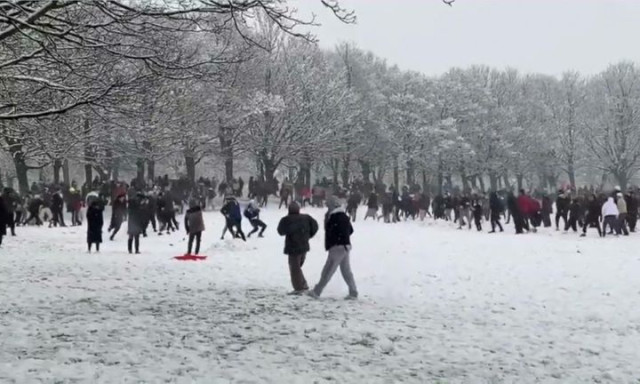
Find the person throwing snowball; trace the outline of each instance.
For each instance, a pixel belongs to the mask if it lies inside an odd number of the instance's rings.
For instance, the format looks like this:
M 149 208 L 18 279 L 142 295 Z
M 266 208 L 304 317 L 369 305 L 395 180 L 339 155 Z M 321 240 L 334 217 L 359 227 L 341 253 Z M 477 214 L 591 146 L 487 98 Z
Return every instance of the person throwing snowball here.
M 325 230 L 325 248 L 328 252 L 328 257 L 322 272 L 320 280 L 316 286 L 309 292 L 309 296 L 315 298 L 319 298 L 339 266 L 342 275 L 349 289 L 349 295 L 345 298 L 352 300 L 357 299 L 358 294 L 350 263 L 350 254 L 351 246 L 350 237 L 353 233 L 353 228 L 348 217 L 335 196 L 328 199 L 326 204 L 328 209 L 324 222 Z

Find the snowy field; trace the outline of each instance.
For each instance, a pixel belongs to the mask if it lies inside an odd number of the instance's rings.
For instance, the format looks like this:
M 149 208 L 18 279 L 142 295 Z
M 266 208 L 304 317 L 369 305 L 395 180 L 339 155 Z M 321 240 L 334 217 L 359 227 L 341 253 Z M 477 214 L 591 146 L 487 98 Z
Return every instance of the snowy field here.
M 356 223 L 352 263 L 361 298 L 355 302 L 342 300 L 348 291 L 338 272 L 320 300 L 285 295 L 291 290 L 282 239 L 274 231 L 283 212 L 272 207 L 262 214 L 269 227 L 264 239 L 220 241 L 221 215 L 208 212 L 202 250 L 210 258 L 203 262 L 178 262 L 170 258 L 186 251 L 185 233 L 142 239 L 140 256 L 126 253 L 126 232 L 104 245 L 101 254 L 86 254 L 85 228 L 19 228 L 17 238 L 7 237 L 0 253 L 0 383 L 139 383 L 401 383 L 640 383 L 640 237 L 599 239 L 593 231 L 587 239 L 550 231 L 516 237 L 510 227 L 505 235 L 460 231 L 446 223 Z M 310 284 L 317 282 L 325 257 L 321 230 L 303 269 Z M 323 210 L 309 210 L 320 222 Z

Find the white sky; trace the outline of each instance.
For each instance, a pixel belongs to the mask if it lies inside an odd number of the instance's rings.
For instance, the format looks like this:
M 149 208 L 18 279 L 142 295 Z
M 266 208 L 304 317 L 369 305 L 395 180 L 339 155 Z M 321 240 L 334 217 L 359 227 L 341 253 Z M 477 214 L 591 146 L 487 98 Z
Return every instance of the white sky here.
M 594 74 L 621 60 L 640 62 L 640 0 L 458 0 L 450 7 L 437 0 L 341 0 L 341 4 L 357 12 L 358 25 L 345 25 L 336 20 L 329 10 L 323 8 L 319 0 L 290 0 L 290 4 L 298 8 L 301 16 L 315 13 L 322 26 L 313 30 L 323 47 L 332 47 L 341 42 L 348 41 L 387 59 L 390 64 L 398 64 L 401 68 L 417 70 L 429 75 L 440 74 L 455 66 L 466 67 L 475 64 L 485 64 L 496 68 L 512 67 L 525 72 L 536 72 L 557 75 L 566 70 L 575 69 L 586 75 Z

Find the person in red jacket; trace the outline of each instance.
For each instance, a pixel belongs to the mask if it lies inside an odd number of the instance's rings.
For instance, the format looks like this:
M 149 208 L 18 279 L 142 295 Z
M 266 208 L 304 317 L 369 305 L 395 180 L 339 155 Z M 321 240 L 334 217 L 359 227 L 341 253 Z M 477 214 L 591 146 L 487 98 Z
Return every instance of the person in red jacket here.
M 530 230 L 529 221 L 532 216 L 532 212 L 534 211 L 535 207 L 532 206 L 532 200 L 526 193 L 524 189 L 521 189 L 517 201 L 518 207 L 522 216 L 522 221 L 523 227 L 528 233 Z

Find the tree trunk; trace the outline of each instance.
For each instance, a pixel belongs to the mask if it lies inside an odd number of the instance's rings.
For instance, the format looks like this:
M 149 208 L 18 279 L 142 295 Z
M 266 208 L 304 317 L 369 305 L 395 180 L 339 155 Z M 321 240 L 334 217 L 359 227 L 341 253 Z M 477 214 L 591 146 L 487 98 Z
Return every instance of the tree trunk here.
M 13 159 L 16 171 L 16 176 L 17 176 L 20 194 L 25 195 L 29 192 L 28 174 L 28 170 L 25 157 L 23 153 L 21 151 L 13 153 Z
M 119 179 L 119 168 L 120 162 L 117 158 L 113 160 L 112 168 L 111 172 L 111 176 L 113 180 L 118 181 Z
M 422 172 L 422 187 L 423 193 L 431 192 L 430 191 L 430 187 L 428 182 L 427 173 L 425 169 L 423 169 Z
M 53 178 L 54 184 L 59 185 L 60 183 L 60 172 L 62 168 L 62 160 L 60 159 L 55 159 L 53 165 Z
M 185 159 L 185 164 L 187 175 L 187 179 L 190 183 L 192 185 L 196 184 L 195 183 L 195 170 L 196 164 L 195 159 L 193 155 L 189 153 L 185 153 L 184 157 Z
M 370 177 L 372 172 L 371 170 L 371 166 L 370 162 L 367 161 L 359 160 L 360 166 L 361 166 L 362 174 L 364 182 L 370 182 Z
M 299 172 L 298 181 L 304 186 L 310 188 L 311 186 L 311 162 L 308 156 L 304 156 L 302 160 L 300 161 L 299 166 Z
M 228 127 L 222 127 L 219 138 L 222 156 L 224 161 L 225 173 L 225 177 L 228 182 L 234 178 L 234 164 L 233 141 L 231 137 L 232 133 L 232 129 Z
M 399 168 L 397 156 L 394 161 L 393 174 L 394 186 L 396 189 L 396 191 L 400 191 L 399 180 Z
M 573 158 L 574 157 L 569 157 L 568 161 L 567 162 L 567 173 L 569 178 L 569 182 L 572 188 L 575 188 L 576 184 L 575 169 Z
M 91 141 L 90 137 L 91 129 L 88 119 L 84 119 L 84 133 L 85 137 L 84 148 L 84 164 L 85 182 L 90 186 L 93 179 L 92 174 L 92 166 L 93 158 L 91 145 Z
M 478 175 L 472 175 L 471 177 L 470 175 L 471 187 L 475 190 L 477 190 L 477 181 Z
M 66 186 L 70 186 L 71 184 L 70 174 L 69 163 L 67 159 L 66 158 L 63 162 L 62 168 L 63 176 L 63 182 Z
M 264 168 L 264 172 L 265 180 L 266 181 L 268 185 L 272 185 L 275 180 L 274 176 L 277 168 L 273 160 L 263 155 L 262 159 L 262 163 Z
M 517 185 L 518 191 L 519 191 L 523 189 L 523 183 L 524 175 L 520 173 L 516 174 L 517 181 Z
M 498 177 L 496 173 L 494 172 L 489 172 L 490 186 L 492 192 L 495 192 L 499 189 L 498 184 Z
M 505 170 L 502 177 L 503 177 L 504 188 L 506 189 L 510 189 L 511 187 L 509 181 L 508 172 L 506 171 Z
M 452 175 L 451 174 L 447 174 L 444 178 L 446 182 L 447 189 L 450 191 L 453 189 Z
M 415 183 L 415 161 L 411 159 L 407 161 L 406 166 L 407 164 L 406 177 L 406 182 L 409 187 L 412 187 Z
M 153 182 L 155 178 L 155 161 L 153 160 L 153 156 L 152 152 L 153 150 L 151 142 L 148 141 L 148 140 L 144 140 L 142 144 L 146 155 L 147 175 L 148 179 Z
M 626 173 L 622 172 L 618 172 L 614 174 L 614 175 L 617 181 L 621 191 L 626 191 L 628 180 Z
M 139 157 L 136 161 L 136 166 L 137 170 L 136 175 L 136 179 L 137 183 L 141 185 L 144 183 L 145 177 L 145 160 L 143 157 Z
M 486 188 L 484 178 L 482 174 L 481 174 L 477 176 L 477 177 L 479 181 L 481 190 L 483 194 L 486 192 Z
M 347 155 L 343 157 L 343 161 L 342 180 L 343 186 L 344 188 L 348 188 L 349 184 L 350 172 L 349 167 L 350 169 L 350 161 L 351 159 L 349 154 L 347 154 Z
M 224 161 L 225 173 L 225 177 L 227 181 L 231 181 L 233 179 L 234 173 L 234 169 L 233 158 L 228 158 L 227 156 Z
M 466 171 L 463 165 L 460 169 L 460 173 L 463 185 L 463 190 L 464 192 L 468 192 L 470 189 L 467 174 L 466 176 Z

